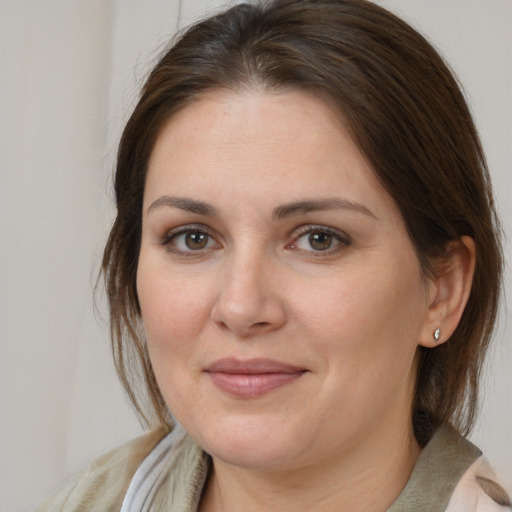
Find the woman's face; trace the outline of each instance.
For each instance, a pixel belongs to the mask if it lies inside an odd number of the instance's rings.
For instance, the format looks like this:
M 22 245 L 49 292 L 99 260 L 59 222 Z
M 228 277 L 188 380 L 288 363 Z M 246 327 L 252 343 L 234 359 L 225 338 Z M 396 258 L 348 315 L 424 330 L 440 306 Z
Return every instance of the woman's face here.
M 430 298 L 415 252 L 395 203 L 381 186 L 341 121 L 325 103 L 303 92 L 269 93 L 262 92 L 218 93 L 203 96 L 173 117 L 163 128 L 151 155 L 144 198 L 142 239 L 137 278 L 137 286 L 151 360 L 161 392 L 174 416 L 206 451 L 225 463 L 254 468 L 292 468 L 354 456 L 354 450 L 374 450 L 398 433 L 411 433 L 410 416 L 415 378 L 415 353 L 421 337 L 425 335 Z

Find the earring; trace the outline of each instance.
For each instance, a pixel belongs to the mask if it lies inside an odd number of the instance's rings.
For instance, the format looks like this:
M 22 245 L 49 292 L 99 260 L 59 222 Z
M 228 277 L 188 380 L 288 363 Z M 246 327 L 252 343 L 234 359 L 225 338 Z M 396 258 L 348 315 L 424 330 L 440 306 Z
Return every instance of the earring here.
M 434 332 L 433 334 L 434 342 L 438 342 L 440 338 L 440 331 L 441 333 L 439 326 Z

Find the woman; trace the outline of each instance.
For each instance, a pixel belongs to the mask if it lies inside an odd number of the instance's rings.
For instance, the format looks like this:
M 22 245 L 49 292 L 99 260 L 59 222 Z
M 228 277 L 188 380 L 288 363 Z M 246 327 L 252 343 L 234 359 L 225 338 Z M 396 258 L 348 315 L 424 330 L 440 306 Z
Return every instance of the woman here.
M 173 44 L 150 74 L 120 142 L 115 184 L 118 213 L 105 251 L 103 265 L 110 304 L 114 350 L 119 376 L 142 418 L 161 427 L 102 458 L 57 493 L 39 510 L 178 510 L 182 511 L 357 510 L 505 510 L 511 503 L 476 448 L 464 439 L 474 422 L 479 374 L 495 321 L 501 278 L 499 230 L 485 161 L 474 125 L 456 81 L 435 51 L 419 34 L 382 8 L 363 0 L 279 0 L 263 4 L 239 5 L 188 30 Z

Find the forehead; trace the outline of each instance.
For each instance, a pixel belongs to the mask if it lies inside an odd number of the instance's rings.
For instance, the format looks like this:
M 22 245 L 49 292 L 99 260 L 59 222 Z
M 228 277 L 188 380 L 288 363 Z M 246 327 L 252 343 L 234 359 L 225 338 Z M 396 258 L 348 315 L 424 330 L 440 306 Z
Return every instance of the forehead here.
M 145 195 L 154 199 L 157 194 L 185 195 L 209 201 L 214 190 L 218 198 L 222 197 L 221 191 L 229 190 L 233 197 L 243 197 L 244 201 L 267 199 L 275 196 L 280 202 L 285 194 L 290 200 L 301 199 L 304 195 L 317 197 L 338 195 L 349 196 L 351 200 L 359 202 L 372 196 L 380 202 L 389 203 L 391 199 L 378 182 L 371 167 L 351 136 L 342 116 L 326 102 L 306 92 L 292 91 L 279 93 L 251 92 L 216 92 L 204 95 L 177 113 L 163 126 L 152 152 L 149 164 Z
M 287 90 L 280 92 L 269 92 L 262 89 L 255 90 L 250 89 L 236 91 L 222 90 L 209 92 L 202 94 L 172 115 L 161 129 L 152 153 L 159 152 L 161 146 L 173 142 L 183 145 L 202 144 L 206 147 L 229 144 L 233 146 L 255 144 L 280 144 L 285 146 L 299 139 L 308 139 L 305 149 L 321 142 L 325 144 L 334 143 L 337 148 L 341 149 L 341 144 L 353 145 L 348 126 L 340 112 L 326 101 L 306 91 L 298 90 Z

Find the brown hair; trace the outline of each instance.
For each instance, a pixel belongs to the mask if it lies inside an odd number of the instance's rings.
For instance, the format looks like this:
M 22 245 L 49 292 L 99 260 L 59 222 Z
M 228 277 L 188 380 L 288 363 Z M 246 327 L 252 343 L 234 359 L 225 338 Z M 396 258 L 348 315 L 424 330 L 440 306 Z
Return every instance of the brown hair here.
M 472 292 L 460 323 L 449 341 L 434 349 L 419 348 L 417 384 L 412 416 L 420 443 L 438 423 L 450 423 L 462 433 L 468 433 L 475 418 L 479 375 L 496 318 L 502 271 L 499 224 L 494 209 L 489 176 L 478 135 L 459 86 L 443 60 L 422 36 L 390 12 L 366 0 L 279 0 L 237 6 L 193 26 L 174 42 L 149 75 L 138 103 L 124 131 L 119 148 L 115 184 L 117 215 L 104 254 L 103 267 L 111 313 L 111 330 L 115 360 L 119 376 L 139 413 L 149 421 L 142 404 L 144 394 L 150 397 L 152 410 L 162 424 L 170 420 L 152 370 L 141 330 L 136 278 L 141 232 L 143 191 L 148 160 L 163 122 L 203 93 L 218 89 L 231 90 L 254 88 L 269 90 L 304 89 L 323 98 L 345 116 L 356 142 L 373 166 L 375 174 L 398 205 L 426 276 L 433 275 L 432 261 L 443 255 L 448 242 L 469 234 L 476 242 L 477 260 Z

